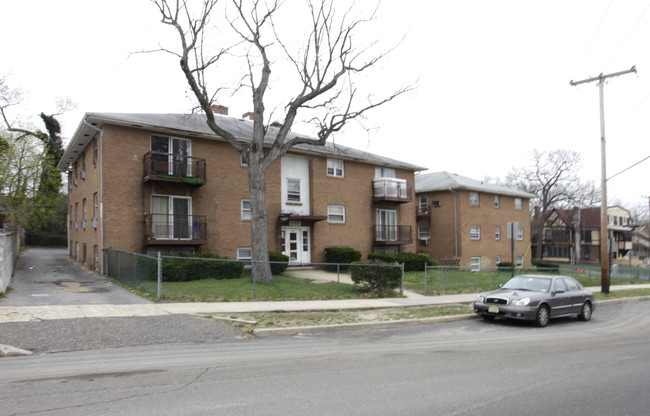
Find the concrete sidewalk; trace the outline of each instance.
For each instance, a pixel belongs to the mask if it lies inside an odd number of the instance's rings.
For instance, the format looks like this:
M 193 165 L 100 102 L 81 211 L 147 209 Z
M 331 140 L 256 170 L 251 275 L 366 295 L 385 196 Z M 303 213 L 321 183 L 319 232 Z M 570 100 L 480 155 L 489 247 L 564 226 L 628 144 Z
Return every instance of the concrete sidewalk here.
M 166 303 L 119 305 L 62 305 L 40 306 L 0 306 L 0 323 L 7 322 L 18 322 L 41 321 L 64 319 L 105 317 L 140 317 L 185 314 L 205 314 L 282 311 L 283 312 L 389 308 L 396 307 L 456 304 L 467 304 L 473 302 L 478 294 L 461 294 L 457 295 L 423 296 L 416 298 L 349 299 L 342 300 L 284 301 L 234 302 L 206 303 Z M 619 285 L 610 287 L 611 291 L 630 289 L 650 288 L 650 283 L 640 285 Z M 590 287 L 586 289 L 600 293 L 600 287 Z

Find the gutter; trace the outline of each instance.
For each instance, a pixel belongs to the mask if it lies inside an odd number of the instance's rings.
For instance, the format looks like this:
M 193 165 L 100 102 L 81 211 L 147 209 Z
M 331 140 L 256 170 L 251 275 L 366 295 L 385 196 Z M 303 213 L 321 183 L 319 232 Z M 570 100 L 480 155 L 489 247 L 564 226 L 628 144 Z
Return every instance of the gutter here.
M 84 118 L 83 122 L 85 125 L 99 132 L 99 139 L 100 141 L 99 146 L 100 156 L 99 154 L 100 172 L 100 198 L 99 205 L 100 227 L 100 245 L 102 253 L 102 259 L 101 263 L 102 265 L 101 272 L 102 276 L 105 275 L 105 264 L 103 252 L 104 252 L 104 233 L 103 210 L 104 182 L 103 179 L 103 129 L 98 128 L 90 124 Z
M 455 257 L 458 257 L 458 233 L 457 212 L 457 192 L 455 191 L 450 187 L 447 189 L 454 194 L 454 237 L 455 241 L 454 245 L 455 249 Z

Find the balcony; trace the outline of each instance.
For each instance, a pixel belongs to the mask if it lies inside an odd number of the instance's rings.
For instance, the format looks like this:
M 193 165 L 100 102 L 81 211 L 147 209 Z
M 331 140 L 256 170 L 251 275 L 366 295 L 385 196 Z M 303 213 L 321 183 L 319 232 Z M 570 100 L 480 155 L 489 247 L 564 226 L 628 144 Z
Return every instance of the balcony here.
M 418 222 L 421 218 L 423 219 L 430 218 L 430 207 L 427 205 L 420 205 L 416 207 L 416 216 L 418 220 Z
M 207 243 L 206 232 L 206 216 L 162 214 L 150 214 L 145 216 L 145 246 L 192 245 L 202 245 Z
M 373 240 L 375 245 L 404 245 L 413 243 L 412 228 L 411 226 L 403 226 L 395 225 L 393 226 L 377 225 L 373 227 Z
M 380 202 L 384 201 L 402 203 L 410 202 L 412 199 L 411 192 L 411 188 L 404 179 L 392 178 L 381 178 L 373 180 L 373 202 Z
M 143 157 L 144 171 L 144 175 L 143 182 L 154 181 L 158 181 L 180 183 L 196 186 L 201 186 L 205 183 L 206 175 L 206 162 L 204 158 L 173 154 L 149 152 Z

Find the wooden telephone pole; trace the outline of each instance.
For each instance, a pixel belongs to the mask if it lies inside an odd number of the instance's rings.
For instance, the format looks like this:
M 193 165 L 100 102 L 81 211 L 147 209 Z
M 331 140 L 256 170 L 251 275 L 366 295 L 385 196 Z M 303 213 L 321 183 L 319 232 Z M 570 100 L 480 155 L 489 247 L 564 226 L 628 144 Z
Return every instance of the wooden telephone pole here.
M 607 208 L 606 167 L 606 148 L 604 118 L 604 84 L 607 79 L 630 73 L 636 73 L 636 67 L 632 65 L 632 69 L 604 75 L 602 73 L 598 76 L 578 81 L 571 81 L 570 85 L 574 86 L 590 82 L 598 81 L 600 109 L 601 154 L 601 230 L 600 237 L 601 279 L 601 293 L 609 293 L 610 285 L 609 271 L 610 255 Z

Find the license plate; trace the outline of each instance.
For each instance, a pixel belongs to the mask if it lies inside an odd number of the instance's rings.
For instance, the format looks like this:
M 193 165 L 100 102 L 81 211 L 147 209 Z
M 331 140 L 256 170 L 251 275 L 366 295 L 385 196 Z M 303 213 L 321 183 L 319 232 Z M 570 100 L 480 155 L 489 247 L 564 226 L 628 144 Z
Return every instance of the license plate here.
M 489 313 L 493 313 L 498 314 L 499 312 L 499 307 L 495 306 L 488 306 L 488 311 Z

